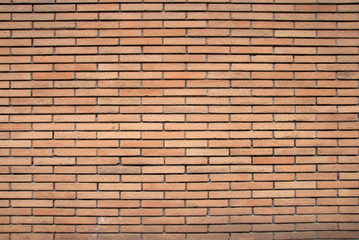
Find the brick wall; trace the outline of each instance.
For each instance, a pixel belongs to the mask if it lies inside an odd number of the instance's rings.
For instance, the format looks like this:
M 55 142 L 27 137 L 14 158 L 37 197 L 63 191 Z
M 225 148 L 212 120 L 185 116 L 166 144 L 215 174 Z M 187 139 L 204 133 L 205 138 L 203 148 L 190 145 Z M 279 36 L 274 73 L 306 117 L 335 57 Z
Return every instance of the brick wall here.
M 76 240 L 99 239 L 143 240 L 310 239 L 359 239 L 358 77 L 359 0 L 308 0 L 304 1 L 272 0 L 55 0 L 2 0 L 0 8 L 0 239 Z

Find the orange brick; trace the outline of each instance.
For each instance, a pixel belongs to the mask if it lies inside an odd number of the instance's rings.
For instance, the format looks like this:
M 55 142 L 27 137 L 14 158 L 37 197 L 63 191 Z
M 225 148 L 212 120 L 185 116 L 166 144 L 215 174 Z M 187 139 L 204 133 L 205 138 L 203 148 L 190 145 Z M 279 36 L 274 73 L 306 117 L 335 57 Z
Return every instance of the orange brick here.
M 254 157 L 253 160 L 253 164 L 293 164 L 294 162 L 294 158 L 292 157 Z
M 180 166 L 164 166 L 166 167 L 158 166 L 147 166 L 143 167 L 143 172 L 147 174 L 151 174 L 168 173 L 173 173 L 171 174 L 178 173 L 183 173 L 184 171 L 184 167 Z
M 209 19 L 213 20 L 220 19 L 229 19 L 229 12 L 222 12 L 224 13 L 216 12 L 217 13 L 209 12 L 189 12 L 188 15 L 188 19 Z
M 167 64 L 159 63 L 147 63 L 143 64 L 143 70 L 148 71 L 146 70 L 153 71 L 166 71 L 179 70 L 183 70 L 185 69 L 185 65 L 183 64 L 173 64 L 165 63 Z
M 355 238 L 357 204 L 358 131 L 357 66 L 358 41 L 356 5 L 309 1 L 295 5 L 289 1 L 270 3 L 266 0 L 256 0 L 253 5 L 235 0 L 232 5 L 228 0 L 166 3 L 151 0 L 126 2 L 83 0 L 76 5 L 66 0 L 48 0 L 44 3 L 38 0 L 5 0 L 0 8 L 2 25 L 0 56 L 0 106 L 0 139 L 2 207 L 0 222 L 2 226 L 0 239 L 46 238 L 63 239 L 177 239 L 231 239 L 348 238 Z
M 56 176 L 47 175 L 41 174 L 43 175 L 34 175 L 34 181 L 37 182 L 75 182 L 75 176 L 73 175 L 54 175 Z M 40 162 L 42 159 L 39 162 L 41 163 L 37 165 L 39 165 L 43 164 L 44 165 L 48 165 L 45 163 Z M 65 162 L 64 165 L 66 162 L 65 160 Z
M 207 173 L 205 172 L 212 173 L 224 173 L 229 172 L 229 168 L 225 166 L 200 166 L 196 167 L 188 166 L 187 169 L 188 172 L 191 173 Z
M 119 10 L 119 4 L 79 4 L 77 10 L 80 11 L 87 11 L 85 12 L 92 11 L 115 11 Z

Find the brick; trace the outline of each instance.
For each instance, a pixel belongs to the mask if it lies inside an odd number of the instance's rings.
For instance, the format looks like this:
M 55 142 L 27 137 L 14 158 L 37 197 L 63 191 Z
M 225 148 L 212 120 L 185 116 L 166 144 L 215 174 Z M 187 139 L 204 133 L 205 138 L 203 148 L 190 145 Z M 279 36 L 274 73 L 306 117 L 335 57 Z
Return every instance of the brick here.
M 51 237 L 46 234 L 43 234 L 45 232 L 54 231 L 55 227 L 50 225 L 51 226 L 47 225 L 43 226 L 44 225 L 34 225 L 34 232 L 38 232 L 42 234 L 39 236 L 46 238 L 49 237 Z M 61 233 L 62 232 L 75 232 L 75 230 L 73 226 L 60 225 L 56 227 L 56 231 Z M 58 227 L 58 230 L 57 228 Z
M 318 53 L 321 54 L 351 54 L 355 52 L 357 52 L 358 49 L 353 47 L 338 47 L 334 48 L 328 47 L 319 47 L 318 49 Z
M 230 192 L 226 191 L 217 191 L 215 192 L 210 192 L 209 197 L 212 199 L 220 199 L 243 198 L 250 197 L 250 191 L 234 191 Z
M 96 172 L 94 167 L 80 166 L 74 166 L 76 167 L 71 166 L 67 167 L 57 166 L 55 168 L 55 173 L 62 173 L 62 174 L 66 173 L 70 171 L 74 173 L 82 174 L 83 173 L 92 173 Z
M 184 217 L 145 217 L 143 218 L 144 224 L 183 224 L 184 222 Z
M 19 184 L 17 183 L 13 183 L 11 187 L 12 190 L 46 190 L 53 190 L 53 188 L 52 184 L 48 183 L 23 183 Z
M 143 224 L 184 224 L 184 217 L 144 217 L 143 220 Z
M 208 61 L 211 62 L 244 62 L 249 61 L 249 56 L 247 55 L 209 55 L 208 57 Z
M 164 36 L 174 36 L 178 37 L 185 36 L 186 32 L 185 29 L 144 29 L 143 32 L 143 36 L 153 36 L 157 37 Z
M 87 11 L 85 12 L 92 11 L 111 11 L 115 11 L 119 10 L 119 4 L 79 4 L 77 10 L 80 11 Z
M 236 0 L 196 1 L 157 2 L 152 0 L 122 2 L 107 0 L 82 0 L 76 5 L 67 0 L 29 0 L 13 0 L 14 5 L 5 0 L 0 16 L 2 23 L 0 58 L 1 65 L 0 138 L 2 207 L 0 222 L 3 227 L 0 239 L 113 239 L 230 239 L 270 239 L 355 238 L 358 198 L 356 169 L 358 164 L 357 83 L 358 41 L 356 5 L 349 0 L 341 3 L 308 0 L 304 3 L 295 5 L 290 1 L 255 0 L 252 5 Z
M 42 174 L 44 175 L 35 175 L 34 177 L 34 181 L 37 182 L 75 182 L 75 176 L 71 175 L 57 175 L 53 176 L 49 175 Z M 41 163 L 37 165 L 39 165 L 43 164 L 44 165 L 49 165 L 49 163 L 43 163 L 39 161 Z M 64 162 L 63 164 L 69 163 L 65 161 Z M 61 164 L 60 162 L 59 166 Z
M 55 207 L 60 207 L 67 208 L 76 207 L 80 208 L 87 207 L 94 207 L 95 205 L 95 201 L 93 200 L 55 200 Z
M 219 225 L 213 225 L 210 227 L 210 231 L 213 232 L 245 232 L 249 231 L 250 225 L 240 224 L 242 225 L 229 225 L 225 226 Z
M 17 224 L 49 224 L 53 223 L 52 217 L 14 217 L 16 216 L 12 217 L 12 223 Z
M 284 29 L 293 28 L 293 23 L 289 22 L 284 22 L 266 21 L 257 21 L 253 22 L 253 28 L 270 29 Z M 295 23 L 298 24 L 299 24 L 299 22 Z
M 34 8 L 35 12 L 62 12 L 71 11 L 75 11 L 75 6 L 74 4 L 62 5 L 64 4 L 54 5 L 48 4 L 44 4 L 42 5 L 34 5 Z
M 229 53 L 229 49 L 228 47 L 220 46 L 215 46 L 199 47 L 189 46 L 188 48 L 188 52 L 191 53 L 224 53 Z
M 204 62 L 205 60 L 205 55 L 197 55 L 199 54 L 187 56 L 188 55 L 172 55 L 168 54 L 163 56 L 163 61 L 166 62 L 177 62 L 181 60 L 181 61 L 190 62 Z M 159 61 L 158 58 L 156 58 L 156 61 Z M 190 45 L 192 45 L 191 43 Z
M 34 194 L 34 198 L 39 199 L 74 199 L 75 197 L 75 192 L 37 192 L 35 193 Z
M 148 47 L 150 46 L 144 46 L 143 49 L 144 53 L 158 53 L 158 54 L 170 52 L 173 53 L 185 53 L 185 47 L 181 46 L 154 46 Z M 181 36 L 176 34 L 175 34 L 174 36 Z M 182 34 L 184 34 L 183 32 Z
M 52 201 L 50 200 L 12 200 L 11 203 L 12 206 L 17 207 L 52 207 L 53 205 Z

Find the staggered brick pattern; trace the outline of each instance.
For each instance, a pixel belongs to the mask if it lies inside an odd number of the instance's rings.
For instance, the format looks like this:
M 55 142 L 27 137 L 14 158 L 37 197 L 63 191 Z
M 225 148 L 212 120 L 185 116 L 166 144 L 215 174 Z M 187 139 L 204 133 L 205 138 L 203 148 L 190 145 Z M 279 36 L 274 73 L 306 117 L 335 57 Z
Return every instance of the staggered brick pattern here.
M 121 239 L 125 240 L 272 239 L 359 239 L 359 190 L 358 123 L 359 1 L 353 0 L 275 0 L 57 0 L 1 0 L 0 9 L 0 214 L 0 239 L 83 240 L 100 240 Z

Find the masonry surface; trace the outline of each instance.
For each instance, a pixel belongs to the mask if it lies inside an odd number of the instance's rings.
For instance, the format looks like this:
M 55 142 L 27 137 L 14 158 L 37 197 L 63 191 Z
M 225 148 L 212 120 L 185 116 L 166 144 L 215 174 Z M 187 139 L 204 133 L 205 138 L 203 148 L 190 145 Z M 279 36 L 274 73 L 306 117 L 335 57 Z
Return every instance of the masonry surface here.
M 275 0 L 0 0 L 0 239 L 23 240 L 162 240 L 319 239 L 359 239 L 359 191 L 358 123 L 359 0 L 309 0 L 303 1 Z

